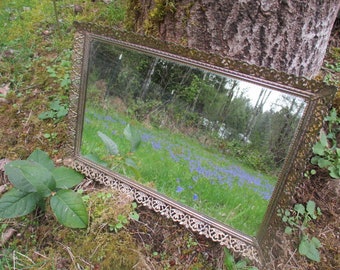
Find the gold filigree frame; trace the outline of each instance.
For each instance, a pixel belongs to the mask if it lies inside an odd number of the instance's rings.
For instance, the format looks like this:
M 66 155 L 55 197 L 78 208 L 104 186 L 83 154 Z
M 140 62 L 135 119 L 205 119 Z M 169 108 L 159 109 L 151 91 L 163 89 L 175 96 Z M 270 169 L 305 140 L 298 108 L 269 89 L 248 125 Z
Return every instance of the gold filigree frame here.
M 224 246 L 233 252 L 252 261 L 260 268 L 266 259 L 277 230 L 283 226 L 276 214 L 276 209 L 280 208 L 284 209 L 288 207 L 296 185 L 303 176 L 306 164 L 311 153 L 312 146 L 315 142 L 324 117 L 327 113 L 336 89 L 319 82 L 298 77 L 262 67 L 255 66 L 216 55 L 183 47 L 151 38 L 123 31 L 87 23 L 79 23 L 75 22 L 76 31 L 74 42 L 72 81 L 70 96 L 69 125 L 69 140 L 67 146 L 67 152 L 72 161 L 70 166 L 82 173 L 90 179 L 129 195 L 137 202 L 174 221 Z M 194 210 L 129 179 L 97 165 L 81 156 L 79 151 L 80 147 L 83 121 L 87 72 L 89 56 L 89 43 L 92 39 L 96 39 L 114 42 L 137 50 L 146 49 L 149 53 L 178 61 L 189 65 L 198 66 L 205 69 L 239 79 L 302 97 L 306 103 L 306 108 L 290 149 L 261 226 L 256 238 L 251 237 L 199 213 Z

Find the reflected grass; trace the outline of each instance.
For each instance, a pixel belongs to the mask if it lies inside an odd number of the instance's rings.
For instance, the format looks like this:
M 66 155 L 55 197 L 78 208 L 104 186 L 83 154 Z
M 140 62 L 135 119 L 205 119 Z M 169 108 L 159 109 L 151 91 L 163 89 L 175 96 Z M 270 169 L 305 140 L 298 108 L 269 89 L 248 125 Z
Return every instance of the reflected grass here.
M 140 148 L 133 154 L 138 166 L 139 171 L 142 177 L 138 181 L 158 191 L 203 213 L 250 235 L 255 235 L 261 223 L 268 204 L 275 182 L 275 178 L 261 174 L 244 165 L 238 161 L 221 154 L 216 150 L 202 146 L 198 141 L 178 133 L 174 134 L 169 131 L 151 127 L 147 128 L 140 123 L 133 121 L 121 114 L 116 113 L 113 109 L 105 110 L 100 107 L 86 107 L 81 151 L 83 155 L 96 154 L 103 160 L 107 154 L 104 143 L 99 139 L 97 132 L 101 131 L 111 138 L 118 146 L 121 153 L 127 153 L 130 148 L 129 142 L 124 138 L 123 131 L 128 123 L 138 130 L 142 140 Z M 128 177 L 134 178 L 133 172 L 126 172 Z M 123 174 L 122 170 L 117 172 Z

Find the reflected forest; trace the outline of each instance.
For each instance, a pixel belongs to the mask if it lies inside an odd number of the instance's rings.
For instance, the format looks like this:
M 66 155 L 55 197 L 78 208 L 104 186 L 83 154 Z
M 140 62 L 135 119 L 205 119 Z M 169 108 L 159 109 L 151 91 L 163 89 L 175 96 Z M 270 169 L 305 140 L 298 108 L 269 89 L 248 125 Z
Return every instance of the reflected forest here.
M 255 235 L 260 225 L 294 134 L 304 110 L 304 100 L 294 96 L 205 70 L 144 52 L 93 39 L 90 46 L 89 65 L 87 74 L 86 99 L 81 151 L 84 156 L 101 165 L 111 169 L 222 222 L 250 235 Z

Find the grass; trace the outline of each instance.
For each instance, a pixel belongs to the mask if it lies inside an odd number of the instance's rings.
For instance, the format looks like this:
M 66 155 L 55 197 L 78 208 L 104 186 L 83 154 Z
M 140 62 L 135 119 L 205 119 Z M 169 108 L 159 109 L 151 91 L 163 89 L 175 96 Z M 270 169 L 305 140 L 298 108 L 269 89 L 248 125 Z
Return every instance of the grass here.
M 132 156 L 137 163 L 141 178 L 137 180 L 132 172 L 120 170 L 118 172 L 149 186 L 164 194 L 222 222 L 240 230 L 250 235 L 255 235 L 262 221 L 275 181 L 273 177 L 262 175 L 236 160 L 228 158 L 217 151 L 203 147 L 197 140 L 189 138 L 179 133 L 172 133 L 168 130 L 148 127 L 117 112 L 113 109 L 104 109 L 98 106 L 93 106 L 90 101 L 87 105 L 84 122 L 82 145 L 82 155 L 95 154 L 103 160 L 109 155 L 105 147 L 96 132 L 100 131 L 107 135 L 118 145 L 120 153 L 128 153 L 130 145 L 122 133 L 128 122 L 136 129 L 141 137 L 142 143 L 138 150 Z

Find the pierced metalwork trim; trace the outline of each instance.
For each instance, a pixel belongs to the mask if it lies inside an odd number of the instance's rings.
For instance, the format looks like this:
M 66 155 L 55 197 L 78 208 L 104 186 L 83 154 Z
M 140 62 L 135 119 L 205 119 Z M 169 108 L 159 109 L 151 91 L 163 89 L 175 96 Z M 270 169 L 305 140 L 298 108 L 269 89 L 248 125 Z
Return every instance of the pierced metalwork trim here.
M 66 153 L 69 157 L 74 156 L 75 151 L 76 139 L 76 134 L 79 112 L 78 114 L 79 107 L 78 109 L 80 91 L 81 79 L 82 68 L 84 55 L 83 51 L 85 42 L 85 35 L 80 32 L 76 32 L 74 38 L 74 45 L 72 59 L 73 65 L 71 75 L 71 83 L 69 99 L 70 102 L 68 116 L 67 115 L 68 125 L 68 140 L 66 146 Z
M 201 219 L 195 217 L 179 209 L 174 205 L 165 202 L 165 200 L 160 200 L 150 195 L 150 192 L 145 192 L 135 187 L 133 187 L 126 183 L 128 180 L 115 174 L 111 174 L 109 175 L 104 172 L 75 159 L 72 163 L 71 167 L 83 174 L 88 178 L 97 182 L 105 186 L 113 188 L 131 197 L 138 203 L 180 224 L 193 231 L 205 236 L 207 238 L 219 243 L 229 249 L 236 254 L 237 254 L 250 260 L 258 266 L 262 266 L 262 261 L 260 256 L 258 247 L 254 246 L 255 242 L 251 244 L 246 242 L 222 229 L 218 228 L 210 223 L 205 222 Z

